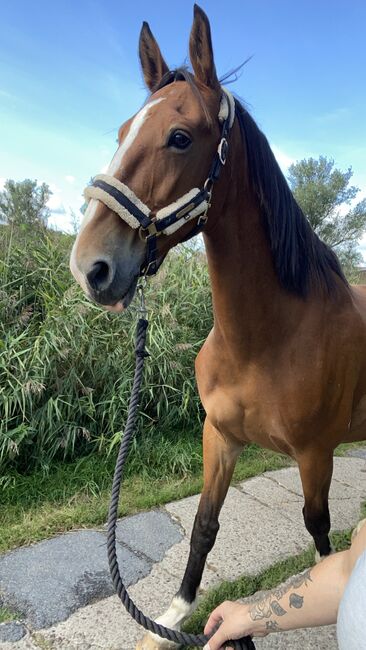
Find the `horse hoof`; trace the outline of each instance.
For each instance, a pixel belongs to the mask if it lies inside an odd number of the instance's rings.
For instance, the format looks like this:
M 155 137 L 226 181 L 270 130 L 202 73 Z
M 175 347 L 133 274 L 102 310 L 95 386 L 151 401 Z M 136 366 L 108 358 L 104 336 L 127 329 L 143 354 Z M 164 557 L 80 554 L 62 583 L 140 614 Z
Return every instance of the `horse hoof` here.
M 178 650 L 179 646 L 174 643 L 158 637 L 149 633 L 148 633 L 136 644 L 136 650 Z

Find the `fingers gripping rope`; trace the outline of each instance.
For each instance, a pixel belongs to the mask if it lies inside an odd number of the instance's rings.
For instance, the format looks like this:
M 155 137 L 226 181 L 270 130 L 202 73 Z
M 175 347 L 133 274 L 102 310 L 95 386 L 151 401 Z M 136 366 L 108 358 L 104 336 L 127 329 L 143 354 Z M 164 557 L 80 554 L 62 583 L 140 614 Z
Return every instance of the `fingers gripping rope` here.
M 121 601 L 133 619 L 147 630 L 158 635 L 163 638 L 184 646 L 204 646 L 210 638 L 204 635 L 194 635 L 170 629 L 157 623 L 142 613 L 131 599 L 122 580 L 118 564 L 116 546 L 116 528 L 120 490 L 121 486 L 123 469 L 134 434 L 140 396 L 140 390 L 143 374 L 144 361 L 148 354 L 145 349 L 148 321 L 141 317 L 137 323 L 135 352 L 136 358 L 135 372 L 126 425 L 121 443 L 114 474 L 108 520 L 108 527 L 107 544 L 109 568 L 114 586 Z M 236 650 L 256 650 L 251 637 L 246 637 L 238 641 L 226 642 Z

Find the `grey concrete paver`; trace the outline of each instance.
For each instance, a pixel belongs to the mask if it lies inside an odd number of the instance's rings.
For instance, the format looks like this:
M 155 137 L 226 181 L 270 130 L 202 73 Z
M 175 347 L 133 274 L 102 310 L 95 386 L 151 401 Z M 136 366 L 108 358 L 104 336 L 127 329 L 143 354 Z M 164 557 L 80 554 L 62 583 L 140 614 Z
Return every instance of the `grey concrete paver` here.
M 104 534 L 93 531 L 84 530 L 63 535 L 31 546 L 18 549 L 0 557 L 0 586 L 3 604 L 12 606 L 25 615 L 35 629 L 47 627 L 55 622 L 66 619 L 72 612 L 94 600 L 106 597 L 114 592 L 108 569 L 106 553 L 106 538 Z M 121 546 L 118 549 L 118 556 L 125 569 L 126 584 L 131 584 L 149 573 L 151 565 Z
M 140 513 L 134 516 L 127 517 L 117 522 L 116 535 L 117 540 L 124 543 L 136 552 L 141 553 L 155 562 L 162 560 L 166 552 L 169 548 L 183 539 L 183 533 L 179 528 L 163 510 L 153 510 L 148 512 Z
M 240 484 L 240 488 L 245 494 L 249 494 L 258 499 L 262 503 L 272 509 L 287 517 L 305 532 L 303 520 L 302 510 L 304 499 L 293 491 L 290 492 L 276 481 L 287 480 L 293 489 L 300 490 L 300 481 L 299 477 L 291 476 L 284 479 L 283 474 L 276 479 L 264 475 L 260 477 L 256 477 Z M 334 479 L 334 484 L 332 490 L 332 497 L 329 501 L 329 506 L 332 526 L 332 530 L 343 530 L 352 526 L 359 514 L 359 501 L 360 491 L 351 486 L 345 485 Z M 339 495 L 338 499 L 335 495 L 335 492 Z M 310 541 L 310 536 L 306 538 Z M 339 471 L 336 475 L 340 476 Z
M 209 556 L 209 564 L 221 579 L 232 580 L 245 573 L 257 573 L 268 566 L 288 555 L 293 555 L 298 553 L 308 545 L 310 540 L 302 522 L 298 526 L 291 522 L 280 513 L 264 506 L 257 500 L 235 488 L 230 488 L 220 515 L 220 528 L 215 545 Z M 165 507 L 177 520 L 182 525 L 186 532 L 190 533 L 198 503 L 199 496 L 195 496 L 169 504 Z
M 366 447 L 361 447 L 359 448 L 350 449 L 347 453 L 347 456 L 360 458 L 366 460 Z
M 302 650 L 338 650 L 338 646 L 336 636 L 336 625 L 323 627 L 311 628 L 293 631 L 273 634 L 263 638 L 259 638 L 255 639 L 256 650 L 293 650 L 297 649 Z
M 116 595 L 88 606 L 76 612 L 67 620 L 41 633 L 51 642 L 53 646 L 59 650 L 113 650 L 132 650 L 138 640 L 143 634 L 143 629 L 135 623 L 126 611 Z M 156 565 L 149 576 L 141 580 L 129 589 L 130 596 L 143 611 L 146 615 L 157 618 L 169 605 L 178 585 L 178 579 L 171 576 L 161 569 L 160 565 Z
M 289 491 L 274 481 L 263 475 L 239 483 L 237 487 L 245 494 L 247 494 L 258 500 L 264 506 L 281 513 L 285 517 L 297 525 L 303 525 L 302 512 L 303 498 L 296 494 Z
M 349 462 L 350 458 L 339 457 L 341 458 L 334 458 L 334 462 L 333 477 L 329 495 L 330 501 L 345 498 L 344 487 L 347 486 L 366 496 L 366 463 L 362 459 L 356 458 L 352 458 L 350 466 Z M 264 476 L 273 480 L 286 489 L 302 497 L 302 490 L 298 467 L 291 467 L 285 469 L 274 471 L 266 472 Z M 350 491 L 347 496 L 351 496 Z
M 179 588 L 187 564 L 190 548 L 189 540 L 186 536 L 180 543 L 170 549 L 169 549 L 160 565 L 166 571 L 177 578 L 177 588 Z M 206 564 L 200 589 L 203 591 L 215 586 L 222 581 L 215 568 L 211 566 L 210 562 L 207 562 Z
M 360 458 L 352 458 L 351 462 L 352 471 L 348 463 L 350 459 L 346 458 L 335 458 L 334 461 L 333 483 L 339 483 L 343 486 L 351 486 L 356 490 L 360 492 L 365 499 L 366 495 L 366 461 Z M 332 485 L 331 487 L 331 495 L 332 493 Z
M 27 631 L 24 625 L 17 621 L 11 621 L 0 624 L 0 642 L 6 642 L 4 641 L 13 642 L 18 641 L 26 635 Z
M 32 631 L 16 642 L 0 641 L 0 650 L 38 650 L 42 648 L 56 650 L 132 650 L 143 632 L 126 612 L 116 596 L 109 596 L 112 591 L 106 563 L 105 532 L 79 531 L 0 556 L 0 589 L 8 594 L 8 603 L 26 615 L 26 626 L 42 628 L 37 639 Z M 287 468 L 245 481 L 230 489 L 220 517 L 221 528 L 214 548 L 209 556 L 201 588 L 207 589 L 226 579 L 233 580 L 245 573 L 256 574 L 280 559 L 297 553 L 308 546 L 311 540 L 304 526 L 301 512 L 303 497 L 297 468 Z M 126 518 L 119 523 L 117 529 L 123 574 L 131 585 L 129 593 L 143 611 L 153 617 L 160 615 L 167 607 L 180 584 L 189 553 L 189 538 L 197 508 L 199 496 L 195 496 L 168 504 L 164 508 Z M 344 529 L 357 523 L 361 501 L 366 497 L 366 462 L 360 458 L 336 458 L 330 503 L 333 529 Z M 257 650 L 297 649 L 306 650 L 315 647 L 330 650 L 337 648 L 334 626 L 273 635 L 256 641 Z M 19 578 L 25 576 L 25 587 Z
M 35 644 L 33 640 L 29 634 L 28 634 L 20 640 L 14 643 L 12 642 L 7 642 L 1 643 L 0 641 L 0 646 L 1 650 L 40 650 L 40 646 Z

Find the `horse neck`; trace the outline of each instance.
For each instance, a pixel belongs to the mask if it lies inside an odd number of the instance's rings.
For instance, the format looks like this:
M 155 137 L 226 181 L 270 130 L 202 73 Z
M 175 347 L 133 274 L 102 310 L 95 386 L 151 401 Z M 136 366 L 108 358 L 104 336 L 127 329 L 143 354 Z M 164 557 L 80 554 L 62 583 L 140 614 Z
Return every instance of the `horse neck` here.
M 249 358 L 260 355 L 264 348 L 282 343 L 288 331 L 295 327 L 303 312 L 304 302 L 297 297 L 291 295 L 281 287 L 274 268 L 269 244 L 262 221 L 258 201 L 243 175 L 239 173 L 236 180 L 231 177 L 230 190 L 222 210 L 204 236 L 212 291 L 214 319 L 214 332 L 220 343 L 227 346 L 236 358 Z M 236 164 L 243 168 L 242 158 Z M 235 171 L 235 162 L 231 169 Z

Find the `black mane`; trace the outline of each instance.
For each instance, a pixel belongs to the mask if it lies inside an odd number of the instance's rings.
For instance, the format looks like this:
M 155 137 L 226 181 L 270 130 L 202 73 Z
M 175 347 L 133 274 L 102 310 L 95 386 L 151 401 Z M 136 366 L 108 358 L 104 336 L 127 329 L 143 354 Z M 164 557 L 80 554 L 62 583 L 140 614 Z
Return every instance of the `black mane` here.
M 336 276 L 348 287 L 348 284 L 336 255 L 314 232 L 294 197 L 270 147 L 268 141 L 246 109 L 235 98 L 236 114 L 245 146 L 250 182 L 260 202 L 263 218 L 272 253 L 274 265 L 281 285 L 288 290 L 304 297 L 312 286 L 323 288 L 329 293 L 335 290 L 337 285 Z
M 260 130 L 253 119 L 241 103 L 235 98 L 236 113 L 246 151 L 249 179 L 259 201 L 276 271 L 280 284 L 289 291 L 303 297 L 307 295 L 311 287 L 324 289 L 328 294 L 337 290 L 337 276 L 345 286 L 349 286 L 336 255 L 314 232 L 295 199 L 280 168 L 265 136 Z M 209 120 L 207 109 L 200 91 L 193 76 L 185 66 L 166 73 L 153 92 L 173 82 L 182 80 L 189 83 Z

